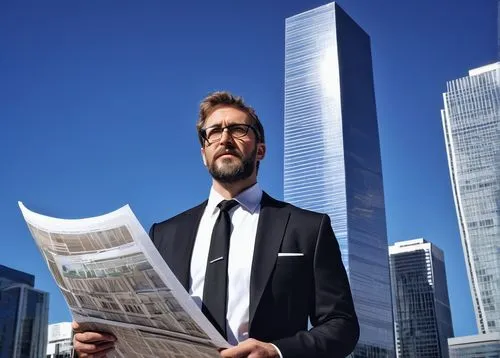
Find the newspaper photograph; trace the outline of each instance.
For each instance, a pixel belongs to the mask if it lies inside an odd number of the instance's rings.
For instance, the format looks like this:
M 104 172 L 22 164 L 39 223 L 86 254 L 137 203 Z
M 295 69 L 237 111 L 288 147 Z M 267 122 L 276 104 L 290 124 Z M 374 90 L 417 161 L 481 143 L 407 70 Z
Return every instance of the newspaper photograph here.
M 217 349 L 231 347 L 208 320 L 169 268 L 128 205 L 110 213 L 96 217 L 80 219 L 61 219 L 35 213 L 19 202 L 19 206 L 29 229 L 69 307 L 73 318 L 86 331 L 108 332 L 116 336 L 115 348 L 107 357 L 221 357 Z

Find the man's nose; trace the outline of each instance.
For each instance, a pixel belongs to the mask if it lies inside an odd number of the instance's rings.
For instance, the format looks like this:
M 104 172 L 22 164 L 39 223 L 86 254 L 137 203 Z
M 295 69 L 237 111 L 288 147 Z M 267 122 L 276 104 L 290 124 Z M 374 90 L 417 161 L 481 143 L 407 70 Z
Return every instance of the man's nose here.
M 224 128 L 221 134 L 221 137 L 219 143 L 222 145 L 233 144 L 233 138 L 230 133 L 228 129 L 229 128 Z

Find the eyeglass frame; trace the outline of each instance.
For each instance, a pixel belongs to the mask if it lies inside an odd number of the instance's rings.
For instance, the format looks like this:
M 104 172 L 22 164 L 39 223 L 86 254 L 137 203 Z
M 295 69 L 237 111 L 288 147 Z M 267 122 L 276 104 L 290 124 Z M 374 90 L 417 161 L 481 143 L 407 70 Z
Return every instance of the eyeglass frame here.
M 219 141 L 221 139 L 225 129 L 228 129 L 228 134 L 233 138 L 242 138 L 248 135 L 249 128 L 250 129 L 252 129 L 257 138 L 258 141 L 260 141 L 260 135 L 256 127 L 254 126 L 249 124 L 243 123 L 235 123 L 222 127 L 218 125 L 214 125 L 200 129 L 199 133 L 204 140 L 209 144 L 212 144 Z M 221 130 L 220 133 L 220 137 L 214 141 L 210 142 L 206 134 L 207 129 L 211 129 L 209 128 L 217 128 Z M 231 127 L 235 127 L 237 126 L 241 126 L 246 127 L 246 131 L 244 135 L 235 137 L 230 130 Z

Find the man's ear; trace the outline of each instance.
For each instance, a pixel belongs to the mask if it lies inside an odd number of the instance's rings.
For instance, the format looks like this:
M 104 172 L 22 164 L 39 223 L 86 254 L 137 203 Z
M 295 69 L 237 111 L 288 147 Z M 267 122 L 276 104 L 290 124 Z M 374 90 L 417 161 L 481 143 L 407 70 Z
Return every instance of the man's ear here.
M 263 143 L 258 143 L 257 146 L 256 159 L 260 161 L 261 160 L 265 157 L 266 149 L 266 145 Z
M 207 166 L 207 163 L 204 149 L 202 146 L 201 150 L 201 154 L 203 162 L 204 165 Z

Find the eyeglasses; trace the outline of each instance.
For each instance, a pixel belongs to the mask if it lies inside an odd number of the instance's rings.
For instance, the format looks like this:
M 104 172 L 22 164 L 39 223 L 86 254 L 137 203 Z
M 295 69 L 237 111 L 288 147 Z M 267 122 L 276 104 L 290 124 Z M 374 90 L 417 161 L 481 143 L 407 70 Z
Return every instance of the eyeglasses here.
M 200 131 L 201 136 L 210 144 L 211 144 L 220 140 L 225 129 L 227 129 L 228 133 L 233 138 L 241 138 L 247 135 L 249 129 L 252 129 L 258 138 L 258 133 L 255 128 L 251 125 L 243 124 L 232 124 L 225 127 L 215 126 L 208 127 L 206 128 L 202 128 Z

